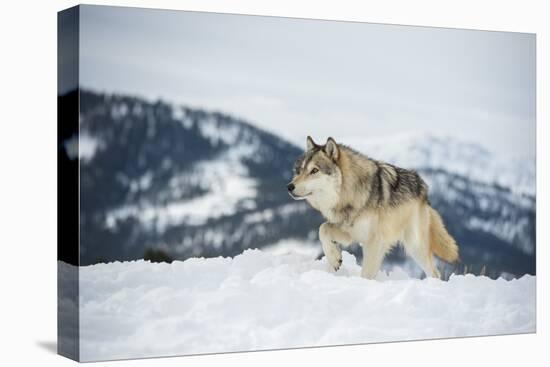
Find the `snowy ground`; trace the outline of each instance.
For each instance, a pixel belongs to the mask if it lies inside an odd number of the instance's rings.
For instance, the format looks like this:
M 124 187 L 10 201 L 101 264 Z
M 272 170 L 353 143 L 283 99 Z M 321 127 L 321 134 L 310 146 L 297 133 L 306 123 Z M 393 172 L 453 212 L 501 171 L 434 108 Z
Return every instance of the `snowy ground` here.
M 399 268 L 388 274 L 380 273 L 376 281 L 370 281 L 359 277 L 360 269 L 352 255 L 345 253 L 343 267 L 336 274 L 328 270 L 325 260 L 313 260 L 305 254 L 280 254 L 249 250 L 234 258 L 191 259 L 181 262 L 154 264 L 143 261 L 104 264 L 82 267 L 80 274 L 80 352 L 82 361 L 284 348 L 436 338 L 535 332 L 535 277 L 527 276 L 511 281 L 471 276 L 452 276 L 448 282 L 432 279 L 423 280 L 411 279 Z

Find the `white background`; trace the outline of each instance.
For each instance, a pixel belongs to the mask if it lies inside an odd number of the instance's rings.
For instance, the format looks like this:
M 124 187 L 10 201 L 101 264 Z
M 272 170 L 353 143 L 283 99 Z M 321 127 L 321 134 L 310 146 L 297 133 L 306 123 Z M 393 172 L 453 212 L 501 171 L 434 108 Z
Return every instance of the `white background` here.
M 74 363 L 55 354 L 56 324 L 56 12 L 77 2 L 51 0 L 47 1 L 4 2 L 0 14 L 1 40 L 0 113 L 0 186 L 0 244 L 2 248 L 0 262 L 0 364 L 5 366 L 20 365 L 70 365 Z M 544 67 L 550 65 L 548 38 L 550 33 L 543 1 L 451 1 L 386 1 L 376 5 L 372 2 L 271 0 L 179 1 L 95 1 L 96 4 L 126 5 L 163 8 L 311 18 L 527 32 L 537 33 L 537 142 L 538 177 L 537 224 L 538 331 L 536 335 L 507 336 L 310 349 L 268 352 L 228 354 L 104 363 L 96 365 L 134 366 L 165 365 L 207 366 L 214 365 L 238 366 L 295 365 L 299 364 L 337 366 L 342 364 L 368 366 L 380 364 L 390 365 L 501 366 L 543 365 L 548 363 L 549 327 L 547 314 L 543 313 L 548 282 L 543 264 L 548 262 L 543 244 L 548 243 L 548 229 L 542 225 L 548 222 L 548 196 L 543 187 L 548 184 L 548 145 L 543 146 L 542 141 L 548 139 L 548 128 L 544 126 L 549 113 L 543 104 L 549 73 Z

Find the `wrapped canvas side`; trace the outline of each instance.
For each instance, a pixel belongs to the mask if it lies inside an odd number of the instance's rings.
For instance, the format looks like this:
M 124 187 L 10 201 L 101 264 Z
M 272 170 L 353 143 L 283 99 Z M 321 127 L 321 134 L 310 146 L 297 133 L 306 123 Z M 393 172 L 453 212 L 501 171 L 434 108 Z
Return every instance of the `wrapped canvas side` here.
M 74 360 L 79 360 L 79 233 L 79 93 L 79 7 L 74 7 L 63 11 L 58 14 L 58 114 L 57 129 L 58 133 L 57 150 L 58 168 L 57 172 L 58 184 L 58 229 L 58 329 L 58 353 Z

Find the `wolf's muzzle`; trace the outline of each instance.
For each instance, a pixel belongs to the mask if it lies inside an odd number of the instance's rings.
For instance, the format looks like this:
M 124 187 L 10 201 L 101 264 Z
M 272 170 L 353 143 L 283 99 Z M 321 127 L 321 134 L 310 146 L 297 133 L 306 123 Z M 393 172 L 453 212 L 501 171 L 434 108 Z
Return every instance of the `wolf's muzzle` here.
M 293 183 L 289 183 L 287 186 L 288 191 L 291 192 L 295 189 L 295 185 Z

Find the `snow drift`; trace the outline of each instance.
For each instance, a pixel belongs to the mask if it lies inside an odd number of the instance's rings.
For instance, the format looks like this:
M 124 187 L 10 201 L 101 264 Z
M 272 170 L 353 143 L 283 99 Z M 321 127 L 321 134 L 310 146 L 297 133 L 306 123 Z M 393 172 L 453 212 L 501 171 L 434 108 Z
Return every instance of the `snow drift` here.
M 92 265 L 80 268 L 80 355 L 82 361 L 301 347 L 468 336 L 535 332 L 535 276 L 527 276 L 511 281 L 466 275 L 452 275 L 448 281 L 411 279 L 400 267 L 388 273 L 379 273 L 377 280 L 367 280 L 359 277 L 360 269 L 352 255 L 344 252 L 342 268 L 336 273 L 329 270 L 325 259 L 317 260 L 302 254 L 275 254 L 251 249 L 233 258 L 192 258 L 182 262 L 176 261 L 171 264 L 140 261 Z M 71 267 L 61 262 L 60 267 Z

